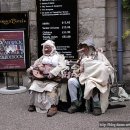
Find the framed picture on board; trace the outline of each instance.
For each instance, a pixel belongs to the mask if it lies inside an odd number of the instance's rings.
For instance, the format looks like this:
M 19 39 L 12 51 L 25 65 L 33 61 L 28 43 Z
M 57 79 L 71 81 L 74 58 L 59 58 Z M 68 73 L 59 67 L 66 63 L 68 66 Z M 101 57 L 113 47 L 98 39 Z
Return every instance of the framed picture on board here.
M 0 30 L 0 71 L 6 70 L 4 71 L 11 70 L 19 70 L 26 69 L 26 59 L 25 42 L 25 34 L 24 30 L 15 30 L 11 29 L 13 30 Z

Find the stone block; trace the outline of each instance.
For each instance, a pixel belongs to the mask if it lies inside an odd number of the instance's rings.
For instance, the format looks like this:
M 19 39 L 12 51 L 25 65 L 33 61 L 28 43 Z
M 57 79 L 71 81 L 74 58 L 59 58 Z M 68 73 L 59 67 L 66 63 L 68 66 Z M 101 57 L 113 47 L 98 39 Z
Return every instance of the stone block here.
M 109 8 L 106 8 L 106 13 L 107 17 L 112 17 L 110 18 L 114 17 L 113 18 L 117 17 L 117 7 L 111 8 L 113 7 Z
M 18 2 L 21 3 L 20 1 L 22 0 L 6 0 L 4 1 L 8 1 L 12 3 Z
M 32 25 L 37 26 L 37 22 L 35 20 L 31 20 L 29 24 Z
M 128 58 L 124 58 L 123 61 L 123 65 L 130 65 L 130 57 Z
M 80 25 L 79 28 L 79 35 L 80 39 L 85 40 L 83 39 L 87 39 L 85 38 L 90 34 L 92 34 L 94 30 L 93 29 L 94 25 L 94 21 L 90 20 L 88 20 L 84 21 L 86 20 L 82 21 L 78 24 Z
M 112 65 L 115 64 L 116 66 L 117 62 L 116 64 L 117 60 L 117 52 L 114 51 L 111 56 L 111 52 L 110 51 L 106 51 L 106 53 L 107 57 Z
M 117 35 L 117 18 L 107 18 L 107 25 L 106 30 L 107 28 L 107 33 L 108 37 L 118 36 Z
M 85 8 L 80 10 L 79 11 L 79 17 L 82 18 L 86 18 L 84 19 L 91 18 L 105 18 L 105 8 Z
M 29 17 L 30 21 L 36 21 L 36 12 L 34 11 L 30 11 L 29 13 Z
M 106 0 L 106 6 L 109 7 L 117 7 L 117 0 Z
M 105 7 L 106 3 L 105 5 L 106 1 L 107 0 L 94 0 L 94 7 L 98 8 L 101 7 Z
M 111 43 L 112 41 L 111 46 L 117 46 L 117 36 L 107 36 L 107 38 L 106 45 L 108 41 L 111 41 Z M 108 32 L 108 27 L 107 30 Z M 106 35 L 107 35 L 107 34 L 106 33 Z
M 11 1 L 10 4 L 10 11 L 21 11 L 21 2 L 18 0 L 16 1 Z
M 128 73 L 130 73 L 130 66 L 129 65 L 125 65 L 124 67 L 123 65 L 123 71 L 124 75 Z
M 130 51 L 124 51 L 123 54 L 123 58 L 129 58 L 130 56 Z M 130 48 L 129 47 L 129 49 L 130 49 Z
M 10 8 L 9 2 L 7 2 L 1 1 L 1 12 L 7 12 L 11 9 Z
M 78 5 L 79 9 L 88 8 L 93 8 L 94 6 L 94 0 L 78 0 Z
M 30 25 L 30 39 L 36 39 L 37 33 L 37 29 L 36 25 Z
M 130 36 L 128 36 L 124 41 L 123 39 L 123 43 L 125 47 L 124 48 L 125 51 L 130 51 Z
M 38 47 L 37 46 L 37 40 L 31 39 L 30 39 L 29 43 L 31 51 L 34 51 L 34 48 Z
M 36 10 L 36 0 L 21 0 L 21 10 L 23 11 Z
M 124 76 L 123 74 L 123 79 L 126 80 L 130 80 L 129 78 L 130 76 L 130 71 L 128 74 L 127 72 Z
M 105 45 L 105 38 L 101 38 L 97 37 L 98 38 L 94 38 L 95 47 L 98 48 L 104 47 Z
M 123 32 L 124 32 L 129 29 L 130 29 L 130 23 L 129 25 L 130 21 L 129 22 L 128 18 L 123 17 L 122 23 L 123 25 Z M 130 39 L 130 36 L 129 37 Z M 127 36 L 127 38 L 128 38 L 128 37 Z
M 12 1 L 8 0 L 2 0 L 1 3 L 1 11 L 6 11 L 4 12 L 11 11 L 21 11 L 21 2 L 18 0 L 10 0 Z
M 93 27 L 94 31 L 94 36 L 99 37 L 105 37 L 105 27 L 106 27 L 105 23 L 105 19 L 103 18 L 101 19 L 95 19 L 94 24 L 94 29 Z
M 108 45 L 106 45 L 106 48 L 108 49 L 106 49 L 109 53 L 112 48 L 112 53 L 115 54 L 113 53 L 117 53 L 117 46 L 111 45 L 111 47 Z
M 30 46 L 31 56 L 31 60 L 36 60 L 37 58 L 37 41 L 33 39 L 30 39 Z
M 3 0 L 0 2 L 5 3 L 9 3 L 11 1 L 9 0 Z

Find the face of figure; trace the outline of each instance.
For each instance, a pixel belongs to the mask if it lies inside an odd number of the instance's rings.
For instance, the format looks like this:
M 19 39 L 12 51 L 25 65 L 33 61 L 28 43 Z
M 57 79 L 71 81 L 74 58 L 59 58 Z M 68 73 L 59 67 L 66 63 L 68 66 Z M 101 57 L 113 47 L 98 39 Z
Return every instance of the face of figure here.
M 52 51 L 52 47 L 48 45 L 45 45 L 44 50 L 43 50 L 45 54 L 50 54 Z
M 86 56 L 89 52 L 89 47 L 85 44 L 83 44 L 79 46 L 79 52 L 85 54 Z

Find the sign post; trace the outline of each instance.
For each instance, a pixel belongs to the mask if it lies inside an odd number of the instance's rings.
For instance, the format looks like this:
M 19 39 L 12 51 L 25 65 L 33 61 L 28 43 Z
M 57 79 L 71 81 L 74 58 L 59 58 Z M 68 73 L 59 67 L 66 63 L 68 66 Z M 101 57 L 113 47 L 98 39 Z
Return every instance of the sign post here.
M 26 70 L 29 66 L 30 59 L 29 56 L 29 42 L 28 25 L 28 12 L 11 12 L 9 13 L 0 13 L 0 55 L 0 71 L 4 71 L 19 70 Z
M 24 91 L 27 89 L 24 87 L 19 85 L 19 71 L 26 70 L 29 66 L 30 61 L 29 54 L 29 43 L 28 24 L 28 12 L 6 12 L 4 13 L 0 13 L 0 72 L 4 72 L 5 74 L 5 76 L 6 88 L 2 88 L 0 89 L 0 93 L 5 94 L 10 94 L 19 93 Z M 15 86 L 9 86 L 8 83 L 8 74 L 6 73 L 13 71 L 17 72 L 17 87 Z

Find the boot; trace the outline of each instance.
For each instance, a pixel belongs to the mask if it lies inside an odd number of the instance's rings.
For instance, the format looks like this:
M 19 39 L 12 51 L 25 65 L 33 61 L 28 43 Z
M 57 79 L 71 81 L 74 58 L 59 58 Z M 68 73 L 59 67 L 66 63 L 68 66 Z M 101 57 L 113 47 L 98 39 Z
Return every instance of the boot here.
M 77 100 L 73 102 L 72 103 L 69 109 L 68 108 L 68 113 L 72 114 L 73 113 L 77 112 L 79 109 L 81 105 L 81 102 L 80 102 Z
M 86 100 L 85 105 L 85 113 L 90 113 L 91 111 L 91 109 L 90 102 L 91 104 L 90 100 Z
M 93 115 L 98 116 L 102 114 L 101 109 L 102 108 L 94 108 L 93 111 Z
M 93 95 L 92 99 L 93 111 L 93 115 L 98 116 L 102 114 L 100 100 L 100 96 L 99 95 L 100 93 L 98 89 L 96 88 L 93 89 L 93 94 L 91 95 Z
M 57 106 L 53 105 L 52 105 L 50 109 L 49 109 L 47 113 L 47 117 L 51 117 L 55 115 L 56 114 L 58 110 L 57 111 Z
M 31 112 L 37 111 L 36 110 L 36 109 L 34 105 L 29 105 L 28 111 Z
M 102 114 L 100 103 L 101 102 L 94 102 L 93 100 L 93 115 L 98 116 Z

